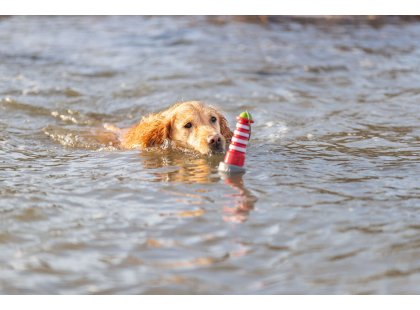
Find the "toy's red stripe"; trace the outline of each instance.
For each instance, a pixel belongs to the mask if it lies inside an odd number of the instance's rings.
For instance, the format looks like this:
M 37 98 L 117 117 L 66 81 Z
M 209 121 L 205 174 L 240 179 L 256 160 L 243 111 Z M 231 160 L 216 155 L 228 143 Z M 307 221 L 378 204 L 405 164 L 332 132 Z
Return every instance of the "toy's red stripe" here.
M 236 130 L 247 133 L 249 133 L 249 130 L 237 127 L 236 126 Z
M 231 144 L 241 147 L 246 148 L 246 145 L 238 142 L 232 142 Z

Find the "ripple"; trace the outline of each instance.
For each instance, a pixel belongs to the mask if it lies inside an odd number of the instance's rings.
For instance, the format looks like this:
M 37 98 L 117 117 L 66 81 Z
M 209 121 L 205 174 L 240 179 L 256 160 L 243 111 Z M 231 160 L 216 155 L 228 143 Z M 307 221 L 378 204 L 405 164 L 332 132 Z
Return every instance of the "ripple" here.
M 7 111 L 23 111 L 29 114 L 30 115 L 37 116 L 39 115 L 44 116 L 50 114 L 50 110 L 46 108 L 40 106 L 36 106 L 31 104 L 20 102 L 10 97 L 6 97 L 2 99 L 1 99 L 0 103 L 1 107 Z

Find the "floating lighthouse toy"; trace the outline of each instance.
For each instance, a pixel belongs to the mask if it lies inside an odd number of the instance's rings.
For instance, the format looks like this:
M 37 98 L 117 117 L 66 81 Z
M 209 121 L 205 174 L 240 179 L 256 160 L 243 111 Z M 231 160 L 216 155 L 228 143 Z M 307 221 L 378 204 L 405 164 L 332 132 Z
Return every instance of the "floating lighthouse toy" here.
M 223 162 L 220 162 L 218 170 L 225 173 L 245 173 L 244 165 L 245 161 L 246 148 L 249 141 L 250 136 L 251 132 L 251 123 L 253 123 L 252 117 L 250 113 L 247 111 L 241 113 L 237 118 L 236 128 L 230 143 L 228 151 L 226 154 Z

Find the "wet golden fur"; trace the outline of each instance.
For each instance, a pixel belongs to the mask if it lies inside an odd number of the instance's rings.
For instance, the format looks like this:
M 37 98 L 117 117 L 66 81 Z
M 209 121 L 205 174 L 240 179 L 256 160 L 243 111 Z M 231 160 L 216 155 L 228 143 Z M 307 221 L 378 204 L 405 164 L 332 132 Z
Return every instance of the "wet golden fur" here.
M 171 142 L 171 146 L 192 149 L 203 154 L 211 153 L 212 149 L 208 142 L 211 137 L 220 137 L 220 147 L 217 151 L 224 152 L 232 136 L 232 132 L 229 128 L 225 117 L 215 108 L 198 101 L 189 101 L 187 102 L 178 103 L 163 111 L 143 117 L 139 123 L 128 129 L 120 129 L 110 125 L 105 125 L 106 129 L 118 134 L 120 138 L 120 146 L 125 149 L 144 148 L 163 145 L 166 141 Z M 191 128 L 184 127 L 191 122 Z

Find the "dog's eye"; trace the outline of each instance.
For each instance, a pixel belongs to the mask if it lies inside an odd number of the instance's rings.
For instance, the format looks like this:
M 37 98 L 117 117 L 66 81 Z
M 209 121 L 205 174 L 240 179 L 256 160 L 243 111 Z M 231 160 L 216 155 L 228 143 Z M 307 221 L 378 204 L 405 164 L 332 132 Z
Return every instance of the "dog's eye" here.
M 190 122 L 189 122 L 183 126 L 185 127 L 183 128 L 191 128 L 192 127 L 192 123 Z
M 211 117 L 211 122 L 214 123 L 217 121 L 217 118 L 214 116 Z

